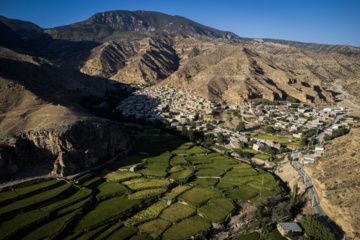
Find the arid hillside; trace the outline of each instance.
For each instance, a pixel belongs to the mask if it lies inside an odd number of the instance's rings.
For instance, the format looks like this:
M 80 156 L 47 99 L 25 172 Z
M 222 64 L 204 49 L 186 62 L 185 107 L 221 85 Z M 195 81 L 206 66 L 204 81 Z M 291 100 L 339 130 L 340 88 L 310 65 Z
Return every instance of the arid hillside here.
M 360 128 L 353 128 L 349 134 L 335 139 L 325 145 L 325 154 L 314 164 L 308 165 L 304 168 L 312 180 L 320 199 L 320 204 L 326 215 L 330 217 L 338 225 L 339 225 L 350 239 L 360 239 L 360 218 L 358 213 L 360 212 L 360 202 L 358 201 L 360 194 L 360 187 L 359 183 L 360 173 Z
M 77 104 L 79 96 L 96 91 L 100 94 L 104 92 L 106 87 L 106 81 L 95 80 L 84 75 L 68 72 L 44 59 L 18 53 L 12 50 L 1 47 L 0 54 L 0 164 L 0 181 L 7 180 L 11 177 L 25 177 L 50 174 L 61 176 L 73 173 L 77 171 L 97 164 L 100 160 L 113 155 L 120 150 L 125 149 L 129 140 L 128 134 L 124 127 L 117 123 L 108 120 L 97 118 L 88 113 Z

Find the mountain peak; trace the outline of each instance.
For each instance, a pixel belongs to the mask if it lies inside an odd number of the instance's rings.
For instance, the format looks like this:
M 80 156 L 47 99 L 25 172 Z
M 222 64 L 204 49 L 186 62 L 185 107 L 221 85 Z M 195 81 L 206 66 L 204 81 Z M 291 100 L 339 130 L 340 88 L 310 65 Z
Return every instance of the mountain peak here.
M 233 33 L 225 31 L 222 31 L 205 26 L 183 17 L 179 16 L 173 16 L 158 12 L 146 11 L 139 10 L 133 11 L 117 10 L 98 13 L 95 14 L 85 21 L 69 25 L 47 30 L 47 32 L 55 38 L 60 38 L 70 40 L 88 40 L 105 41 L 122 38 L 128 39 L 135 35 L 132 33 L 137 33 L 135 38 L 147 37 L 172 36 L 182 35 L 183 36 L 191 36 L 200 39 L 241 39 Z

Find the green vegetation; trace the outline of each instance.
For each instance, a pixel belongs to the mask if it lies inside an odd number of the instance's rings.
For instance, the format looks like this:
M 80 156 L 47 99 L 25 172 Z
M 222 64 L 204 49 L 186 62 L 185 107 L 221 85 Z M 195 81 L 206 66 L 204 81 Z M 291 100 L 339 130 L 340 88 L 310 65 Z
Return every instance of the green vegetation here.
M 277 142 L 290 148 L 295 147 L 293 148 L 298 149 L 301 147 L 300 144 L 300 140 L 279 136 L 264 133 L 252 132 L 251 135 L 258 138 L 267 140 L 271 140 L 275 142 Z M 290 140 L 291 142 L 288 141 Z
M 95 209 L 90 212 L 83 217 L 78 223 L 74 229 L 79 230 L 90 228 L 88 227 L 94 226 L 100 223 L 117 216 L 138 205 L 141 202 L 138 200 L 129 200 L 126 195 L 125 196 L 113 198 L 105 201 L 100 202 L 95 208 Z
M 138 173 L 131 172 L 125 171 L 121 171 L 123 172 L 112 172 L 105 175 L 104 178 L 109 181 L 122 181 L 127 180 L 132 178 L 141 177 L 142 175 Z
M 172 222 L 176 222 L 192 215 L 196 212 L 196 209 L 192 207 L 185 205 L 181 203 L 177 202 L 169 207 L 170 208 L 165 209 L 160 216 L 162 218 L 166 220 L 168 220 Z
M 286 102 L 287 101 L 291 103 L 296 103 L 300 102 L 298 99 L 292 96 L 288 95 L 286 98 Z
M 76 193 L 62 200 L 56 202 L 52 204 L 42 207 L 41 210 L 49 211 L 49 212 L 63 207 L 72 203 L 76 202 L 89 196 L 92 192 L 92 190 L 88 189 L 83 189 L 76 192 Z
M 143 155 L 139 154 L 135 154 L 137 155 L 129 155 L 122 157 L 107 165 L 104 167 L 112 170 L 125 169 L 129 169 L 133 166 L 137 166 L 142 164 L 146 162 L 147 157 Z
M 244 185 L 242 186 L 237 187 L 239 188 L 229 189 L 225 190 L 224 192 L 226 197 L 229 198 L 236 200 L 240 200 L 244 202 L 257 196 L 259 191 L 255 188 L 251 187 L 251 186 Z
M 167 190 L 164 188 L 157 188 L 153 189 L 153 188 L 151 189 L 147 189 L 136 192 L 128 195 L 128 198 L 131 199 L 147 199 L 161 194 L 165 192 Z
M 36 191 L 41 189 L 48 188 L 57 184 L 61 182 L 60 180 L 47 180 L 49 181 L 45 181 L 35 184 L 33 184 L 29 186 L 17 188 L 15 190 L 18 194 L 23 195 Z
M 241 131 L 245 131 L 246 130 L 245 123 L 243 122 L 239 122 L 239 123 L 236 127 L 236 131 L 241 132 Z
M 100 199 L 105 198 L 111 196 L 116 196 L 122 194 L 128 190 L 125 186 L 117 182 L 105 182 L 96 187 L 99 191 L 99 192 L 96 196 L 97 199 Z
M 221 220 L 225 219 L 228 214 L 229 213 L 226 213 L 217 209 L 215 206 L 209 205 L 204 205 L 204 206 L 198 209 L 198 213 L 200 214 L 211 221 L 215 223 L 218 222 L 223 221 Z
M 260 236 L 260 234 L 256 232 L 252 232 L 252 233 L 245 234 L 240 236 L 238 236 L 232 239 L 233 240 L 259 240 Z
M 163 233 L 163 232 L 172 224 L 167 221 L 162 219 L 158 219 L 148 222 L 145 223 L 139 226 L 138 225 L 138 229 L 142 232 L 147 233 L 156 238 L 157 237 Z
M 273 231 L 269 233 L 268 239 L 271 240 L 287 240 L 287 238 L 283 237 L 277 229 L 273 230 Z
M 200 217 L 198 216 L 194 216 L 194 217 L 184 220 L 177 224 L 171 226 L 168 230 L 164 232 L 163 237 L 165 239 L 186 239 L 190 237 L 199 233 L 207 231 L 210 228 L 211 224 L 207 222 Z
M 46 201 L 59 195 L 70 188 L 73 185 L 66 183 L 61 186 L 54 189 L 48 190 L 32 196 L 27 198 L 16 201 L 1 208 L 0 209 L 0 214 L 2 214 L 6 213 L 20 209 L 31 206 L 32 205 Z
M 73 212 L 56 219 L 41 226 L 33 231 L 29 234 L 24 237 L 24 239 L 45 239 L 51 237 L 53 237 L 62 230 L 65 226 L 76 214 L 76 212 Z
M 163 198 L 166 199 L 171 200 L 175 198 L 182 193 L 190 188 L 190 186 L 183 185 L 185 186 L 179 186 L 172 189 L 169 193 L 165 194 Z
M 167 206 L 164 202 L 158 201 L 160 202 L 157 202 L 146 209 L 136 214 L 132 217 L 126 220 L 125 223 L 127 225 L 135 226 L 153 219 L 157 217 Z
M 136 178 L 138 179 L 134 179 L 127 181 L 121 183 L 125 185 L 128 187 L 133 190 L 138 190 L 148 188 L 165 187 L 169 185 L 171 183 L 167 180 L 159 179 L 141 178 Z
M 218 182 L 219 180 L 216 178 L 196 178 L 196 179 L 190 182 L 189 184 L 193 185 L 206 186 L 215 186 Z
M 180 155 L 176 155 L 172 157 L 170 163 L 170 164 L 174 166 L 175 165 L 185 165 L 189 163 L 183 158 L 184 157 Z
M 87 204 L 90 200 L 90 198 L 86 198 L 88 199 L 85 199 L 81 201 L 74 204 L 72 204 L 58 211 L 57 210 L 57 215 L 61 215 L 67 213 L 79 210 L 81 210 L 83 206 Z
M 205 164 L 197 165 L 196 168 L 199 169 L 203 169 L 207 168 L 218 169 L 225 171 L 226 171 L 232 168 L 234 166 L 229 164 L 213 163 L 208 163 L 210 164 Z
M 332 135 L 326 135 L 324 136 L 324 140 L 328 141 L 329 140 L 342 136 L 349 133 L 350 131 L 349 129 L 345 128 L 338 128 L 340 129 L 333 130 L 333 131 Z
M 84 187 L 90 187 L 98 185 L 102 180 L 102 178 L 100 177 L 94 177 L 87 181 L 82 184 Z
M 217 169 L 205 168 L 207 169 L 202 169 L 198 170 L 195 174 L 197 176 L 214 177 L 218 177 L 222 176 L 225 172 L 225 171 Z
M 96 240 L 106 239 L 106 237 L 110 235 L 110 234 L 114 232 L 122 226 L 122 222 L 121 221 L 114 223 L 112 226 L 101 232 L 102 233 L 98 235 L 95 239 Z
M 0 226 L 1 238 L 4 239 L 13 234 L 17 231 L 27 227 L 26 226 L 32 223 L 36 223 L 48 217 L 49 213 L 39 210 L 35 210 L 22 214 L 20 214 L 11 219 L 7 221 L 2 222 Z
M 318 217 L 311 215 L 306 215 L 301 221 L 301 223 L 303 227 L 305 232 L 311 239 L 320 240 L 334 240 L 335 238 L 333 233 L 316 218 Z
M 13 199 L 19 196 L 27 194 L 47 188 L 52 187 L 61 182 L 62 181 L 56 180 L 47 180 L 49 181 L 44 181 L 27 186 L 16 188 L 13 189 L 5 192 L 1 192 L 0 195 L 0 202 L 3 202 L 8 200 Z
M 266 126 L 264 130 L 265 130 L 265 133 L 274 133 L 275 132 L 274 128 L 270 126 Z
M 196 206 L 198 206 L 202 204 L 204 202 L 212 198 L 217 198 L 221 197 L 221 194 L 217 191 L 212 189 L 195 187 L 179 196 L 179 199 L 187 202 Z
M 0 230 L 5 238 L 20 238 L 28 234 L 26 238 L 33 239 L 59 237 L 66 239 L 151 239 L 151 237 L 166 239 L 184 239 L 200 234 L 198 238 L 207 238 L 206 233 L 211 226 L 211 222 L 221 222 L 228 217 L 235 208 L 233 200 L 264 202 L 272 194 L 271 190 L 275 183 L 274 178 L 266 172 L 258 170 L 247 164 L 241 164 L 236 160 L 226 155 L 216 153 L 190 143 L 186 143 L 174 137 L 163 137 L 150 136 L 141 138 L 135 147 L 135 152 L 146 152 L 148 155 L 132 154 L 120 158 L 102 169 L 85 174 L 77 179 L 78 183 L 84 187 L 79 189 L 61 181 L 54 180 L 41 182 L 14 190 L 6 190 L 0 194 L 1 203 L 0 212 L 4 216 L 9 213 L 9 220 L 4 221 L 0 226 Z M 135 173 L 127 170 L 134 165 L 138 165 L 138 169 Z M 253 150 L 244 148 L 244 152 Z M 41 209 L 31 211 L 37 207 Z M 116 170 L 111 173 L 109 169 Z M 120 168 L 125 170 L 116 171 Z
M 108 235 L 107 240 L 123 240 L 127 239 L 133 235 L 137 233 L 137 229 L 133 227 L 123 227 L 121 228 L 109 236 Z
M 20 194 L 19 194 L 14 190 L 9 190 L 11 191 L 1 192 L 0 193 L 0 202 L 2 202 L 12 199 L 16 198 L 20 196 Z
M 228 214 L 228 213 L 232 212 L 235 208 L 235 207 L 231 201 L 223 198 L 216 198 L 214 199 L 210 199 L 208 203 L 209 205 L 214 206 L 218 209 Z
M 180 181 L 185 180 L 191 176 L 193 172 L 194 171 L 192 166 L 188 166 L 190 167 L 185 167 L 185 170 L 176 172 L 171 174 L 169 177 L 169 179 L 172 179 Z

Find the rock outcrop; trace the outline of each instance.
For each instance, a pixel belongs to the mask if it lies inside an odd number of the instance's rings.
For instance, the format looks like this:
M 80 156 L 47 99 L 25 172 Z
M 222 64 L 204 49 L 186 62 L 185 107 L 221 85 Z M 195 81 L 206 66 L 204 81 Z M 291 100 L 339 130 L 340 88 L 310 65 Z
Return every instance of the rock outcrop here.
M 25 175 L 29 170 L 37 169 L 36 174 L 49 174 L 57 176 L 62 176 L 72 174 L 80 170 L 92 167 L 110 158 L 127 147 L 130 138 L 123 126 L 108 120 L 98 119 L 94 119 L 86 121 L 80 121 L 66 127 L 67 131 L 60 131 L 55 129 L 44 131 L 28 131 L 1 143 L 0 148 L 1 181 L 20 172 Z

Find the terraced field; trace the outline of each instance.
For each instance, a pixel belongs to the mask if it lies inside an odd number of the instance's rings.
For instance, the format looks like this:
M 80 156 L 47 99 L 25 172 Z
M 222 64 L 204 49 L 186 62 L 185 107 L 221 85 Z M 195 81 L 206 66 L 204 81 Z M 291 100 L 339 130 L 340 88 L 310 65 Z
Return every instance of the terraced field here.
M 226 224 L 226 219 L 236 210 L 238 201 L 254 202 L 266 199 L 275 183 L 275 179 L 269 174 L 224 155 L 216 153 L 174 137 L 142 137 L 134 147 L 136 153 L 121 158 L 97 171 L 80 176 L 74 185 L 60 180 L 41 181 L 30 184 L 4 189 L 0 192 L 0 239 L 163 239 L 185 239 L 197 236 L 204 239 L 214 223 Z M 133 166 L 137 166 L 137 170 L 133 173 L 129 169 Z

